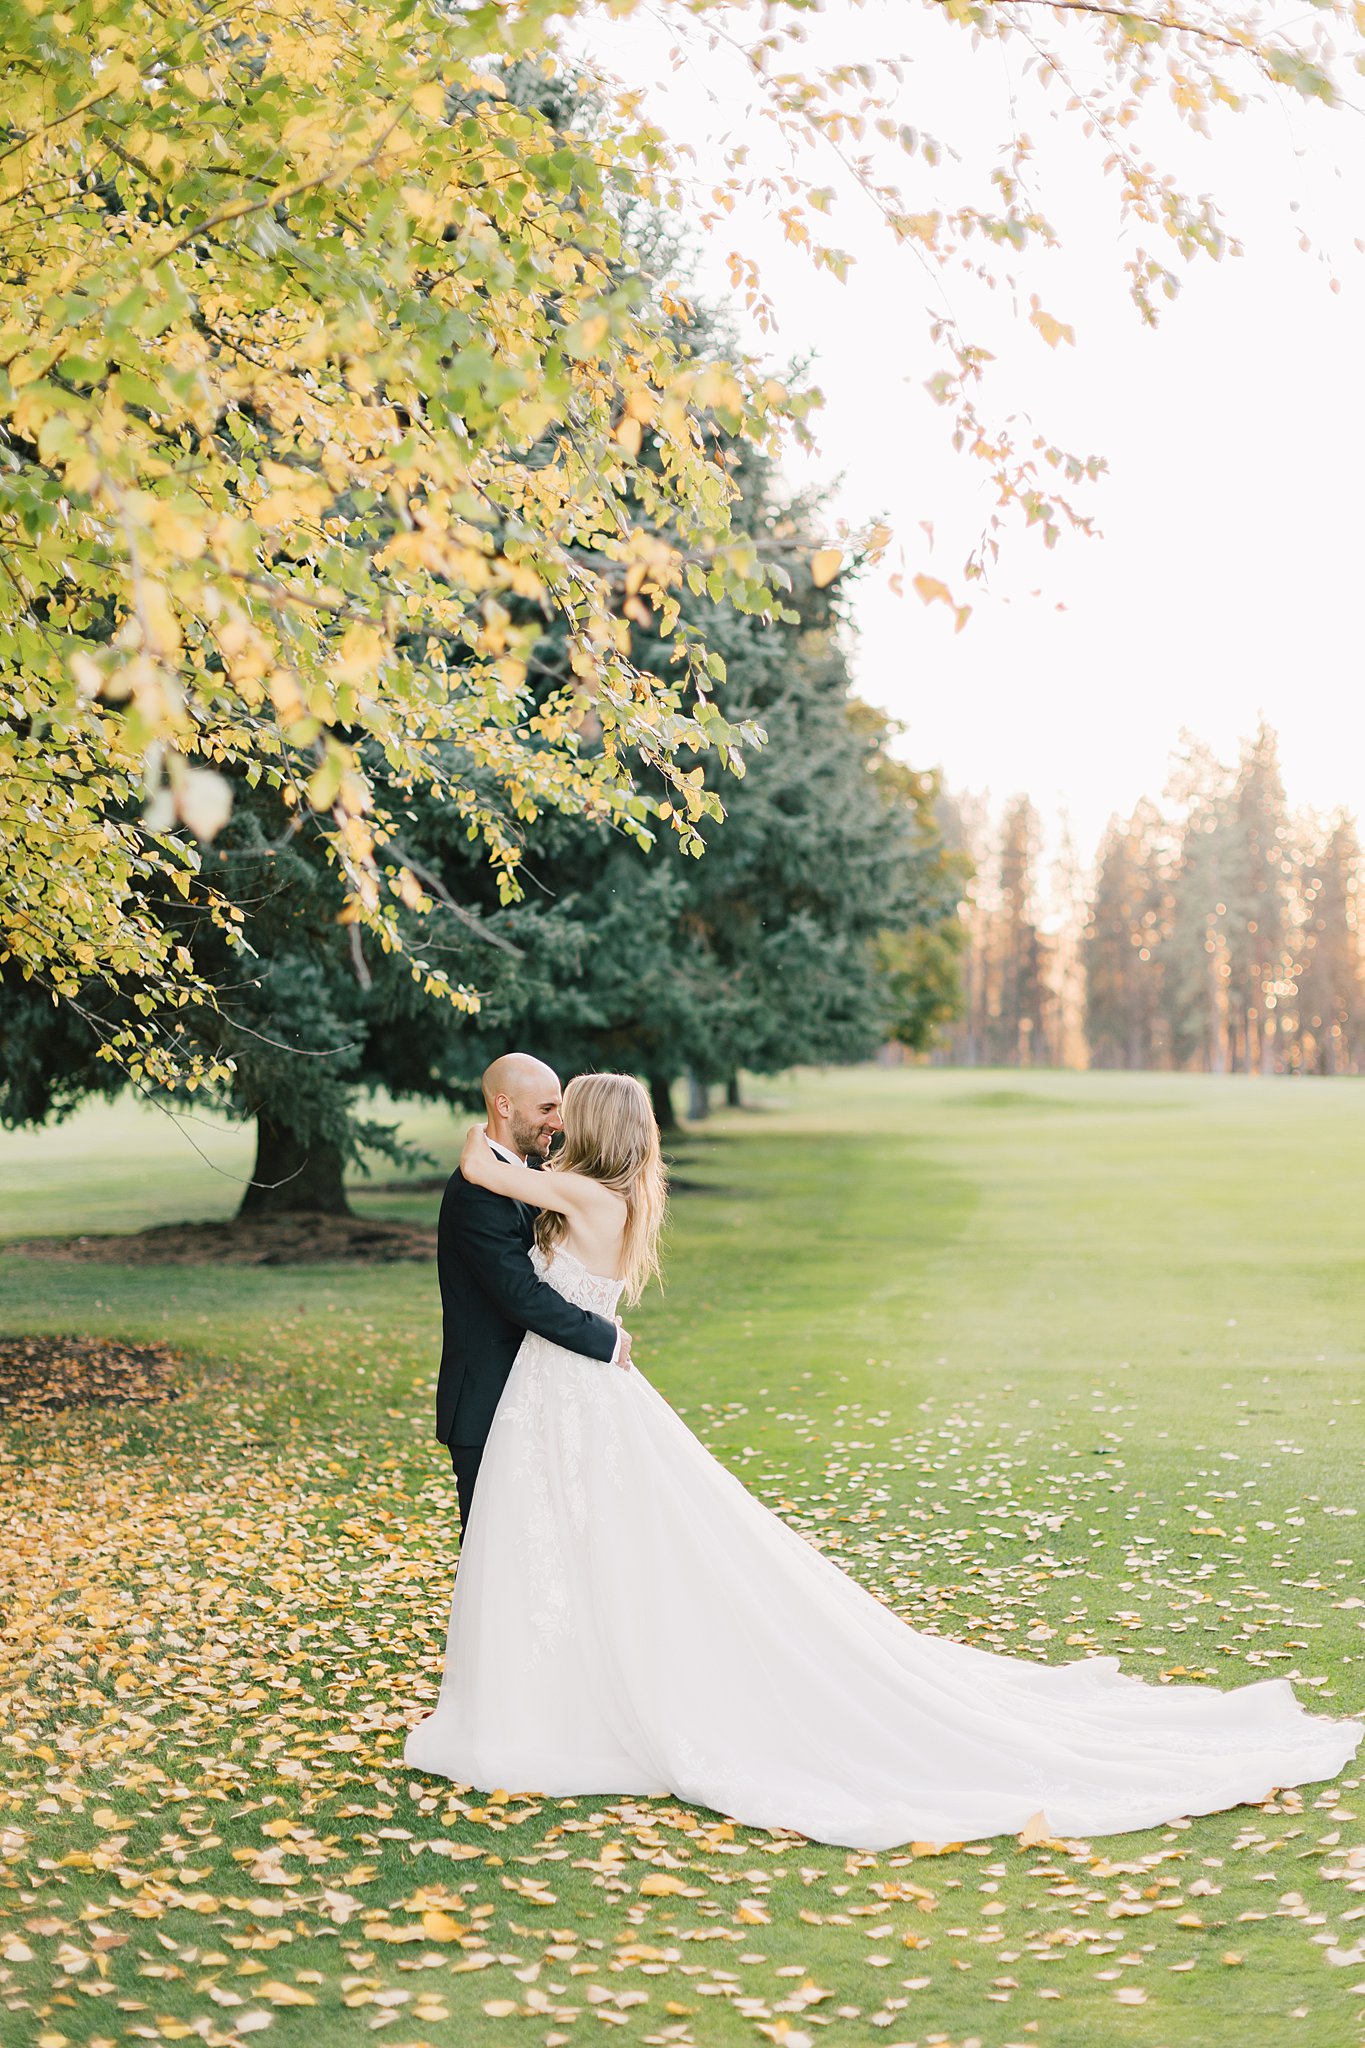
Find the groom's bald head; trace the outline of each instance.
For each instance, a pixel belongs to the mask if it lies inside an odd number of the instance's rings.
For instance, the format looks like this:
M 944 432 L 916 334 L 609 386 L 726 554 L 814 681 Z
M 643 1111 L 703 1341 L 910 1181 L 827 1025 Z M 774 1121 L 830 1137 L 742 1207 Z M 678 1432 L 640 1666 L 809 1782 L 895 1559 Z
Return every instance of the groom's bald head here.
M 524 1157 L 547 1158 L 554 1134 L 562 1128 L 560 1080 L 551 1067 L 527 1053 L 511 1052 L 501 1056 L 486 1069 L 481 1081 L 490 1137 Z

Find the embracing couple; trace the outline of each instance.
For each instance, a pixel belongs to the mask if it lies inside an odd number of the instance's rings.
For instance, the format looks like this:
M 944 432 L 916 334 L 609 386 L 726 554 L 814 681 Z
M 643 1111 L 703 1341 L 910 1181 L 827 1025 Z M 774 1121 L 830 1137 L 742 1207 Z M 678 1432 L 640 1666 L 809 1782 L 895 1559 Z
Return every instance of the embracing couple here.
M 446 1333 L 438 1391 L 438 1434 L 451 1450 L 464 1534 L 436 1711 L 408 1734 L 406 1764 L 472 1786 L 554 1795 L 673 1796 L 755 1826 L 873 1850 L 916 1840 L 945 1844 L 1033 1828 L 1064 1836 L 1119 1833 L 1265 1798 L 1278 1789 L 1335 1776 L 1355 1752 L 1363 1728 L 1305 1714 L 1286 1680 L 1269 1679 L 1226 1693 L 1198 1686 L 1151 1687 L 1121 1673 L 1116 1658 L 1089 1657 L 1050 1667 L 918 1633 L 769 1512 L 697 1440 L 637 1368 L 615 1311 L 656 1273 L 666 1184 L 649 1094 L 633 1076 L 584 1074 L 564 1089 L 543 1062 L 511 1053 L 485 1075 L 486 1126 L 471 1131 L 442 1205 L 438 1253 Z

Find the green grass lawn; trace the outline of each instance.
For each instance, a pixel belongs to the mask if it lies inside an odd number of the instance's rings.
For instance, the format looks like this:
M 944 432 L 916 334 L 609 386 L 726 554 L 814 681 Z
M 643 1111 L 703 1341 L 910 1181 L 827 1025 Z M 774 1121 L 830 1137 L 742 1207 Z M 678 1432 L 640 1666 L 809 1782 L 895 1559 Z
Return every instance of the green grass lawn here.
M 402 1770 L 402 1736 L 435 1695 L 455 1548 L 454 1487 L 429 1425 L 439 1322 L 432 1268 L 168 1269 L 35 1262 L 0 1247 L 0 1332 L 80 1331 L 173 1343 L 184 1353 L 183 1398 L 169 1405 L 65 1413 L 1 1431 L 7 1713 L 0 1725 L 0 2040 L 43 2047 L 199 2038 L 211 2045 L 564 2043 L 980 2044 L 980 2048 L 1242 2048 L 1249 2038 L 1336 2048 L 1365 2041 L 1365 1811 L 1359 1779 L 1141 1835 L 1022 1848 L 1008 1838 L 942 1855 L 849 1853 L 740 1829 L 668 1802 L 468 1798 Z M 637 1359 L 713 1449 L 790 1521 L 920 1627 L 1049 1662 L 1102 1649 L 1151 1682 L 1228 1685 L 1283 1674 L 1328 1713 L 1365 1711 L 1361 1374 L 1365 1083 L 861 1070 L 773 1084 L 681 1145 L 665 1294 L 633 1314 Z M 0 1138 L 0 1239 L 228 1213 L 251 1155 L 241 1133 L 192 1123 L 210 1166 L 156 1113 L 117 1107 L 45 1135 Z M 357 1197 L 371 1214 L 434 1215 L 431 1193 L 376 1188 Z M 422 1111 L 409 1124 L 449 1164 L 458 1146 L 450 1121 Z

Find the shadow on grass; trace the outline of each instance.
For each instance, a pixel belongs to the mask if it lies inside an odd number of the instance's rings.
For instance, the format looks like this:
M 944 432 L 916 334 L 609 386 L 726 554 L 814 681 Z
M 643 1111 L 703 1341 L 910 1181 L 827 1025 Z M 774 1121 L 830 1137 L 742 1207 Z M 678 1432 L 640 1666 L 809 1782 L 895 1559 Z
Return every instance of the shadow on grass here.
M 1041 1112 L 1083 1113 L 1093 1116 L 1148 1114 L 1186 1106 L 1171 1100 L 1127 1102 L 1074 1100 L 1020 1089 L 1001 1088 L 972 1092 L 948 1099 L 948 1107 L 989 1111 L 1023 1110 Z

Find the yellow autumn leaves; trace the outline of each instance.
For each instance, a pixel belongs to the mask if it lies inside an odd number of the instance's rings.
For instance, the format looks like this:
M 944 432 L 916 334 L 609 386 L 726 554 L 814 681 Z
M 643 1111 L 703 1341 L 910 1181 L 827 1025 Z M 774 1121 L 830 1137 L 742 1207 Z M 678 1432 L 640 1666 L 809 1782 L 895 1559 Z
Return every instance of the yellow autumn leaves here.
M 686 339 L 687 289 L 640 260 L 622 222 L 676 207 L 712 233 L 756 190 L 819 269 L 842 276 L 850 258 L 825 233 L 836 194 L 793 173 L 762 187 L 737 141 L 698 186 L 628 92 L 577 100 L 558 63 L 561 23 L 594 0 L 456 10 L 425 0 L 402 12 L 316 0 L 306 21 L 261 0 L 242 0 L 227 36 L 215 16 L 93 0 L 78 18 L 49 0 L 6 14 L 6 145 L 0 156 L 0 259 L 10 286 L 0 313 L 0 800 L 7 826 L 0 873 L 0 960 L 65 1000 L 102 981 L 155 1012 L 215 1001 L 159 908 L 169 890 L 225 930 L 233 922 L 205 885 L 197 847 L 222 829 L 237 788 L 263 785 L 331 852 L 353 920 L 401 955 L 410 938 L 383 878 L 398 805 L 366 783 L 425 788 L 453 807 L 514 895 L 527 830 L 545 809 L 600 818 L 639 843 L 670 830 L 694 853 L 719 799 L 684 782 L 683 761 L 713 747 L 737 767 L 754 729 L 727 721 L 705 629 L 683 617 L 683 594 L 770 618 L 782 603 L 764 555 L 734 532 L 735 479 L 714 448 L 716 430 L 774 456 L 815 402 L 745 354 L 698 360 Z M 934 270 L 979 247 L 984 265 L 1056 239 L 1030 197 L 1028 137 L 1011 136 L 984 201 L 948 208 L 904 193 L 862 142 L 932 172 L 944 149 L 901 118 L 898 62 L 822 66 L 802 47 L 803 10 L 780 3 L 767 13 L 753 59 L 782 85 L 759 109 L 787 142 L 832 142 L 900 245 Z M 1093 48 L 1125 131 L 1159 79 L 1186 120 L 1243 103 L 1221 70 L 1229 52 L 1287 91 L 1330 103 L 1363 33 L 1349 0 L 1331 0 L 1301 47 L 1234 11 L 1189 24 L 1157 10 L 1110 16 Z M 1043 533 L 1087 527 L 1068 494 L 1100 466 L 984 418 L 979 389 L 990 354 L 936 310 L 928 390 L 949 412 L 954 443 L 992 478 L 992 511 L 962 578 L 983 577 L 1007 517 Z M 1122 223 L 1155 246 L 1133 248 L 1129 281 L 1145 317 L 1179 285 L 1175 261 L 1230 246 L 1214 210 L 1130 150 L 1110 164 Z M 170 1084 L 221 1072 L 136 1020 L 111 1030 L 103 1049 L 135 1074 Z M 726 255 L 736 294 L 766 334 L 772 320 L 755 263 L 738 248 Z M 1008 40 L 1015 12 L 951 3 L 945 14 L 975 38 Z M 876 543 L 818 547 L 809 573 L 823 589 Z M 536 671 L 534 645 L 547 620 L 568 636 L 568 675 Z M 1094 24 L 1068 9 L 1028 32 L 1058 76 L 1050 39 Z M 915 590 L 964 625 L 969 611 L 946 579 L 918 575 Z M 705 42 L 717 10 L 705 0 L 678 0 L 676 26 Z M 1051 349 L 1076 338 L 1034 295 L 1031 327 Z M 458 1003 L 473 999 L 438 968 L 411 964 L 426 991 Z M 631 582 L 641 527 L 655 538 L 647 573 Z M 661 637 L 676 660 L 642 659 Z
M 402 20 L 324 0 L 305 37 L 275 10 L 249 1 L 229 42 L 206 21 L 97 0 L 83 25 L 41 4 L 10 21 L 13 145 L 0 163 L 0 257 L 27 285 L 0 313 L 0 419 L 18 463 L 0 481 L 0 547 L 15 570 L 0 592 L 0 799 L 14 823 L 0 903 L 0 953 L 67 996 L 88 979 L 135 980 L 151 1008 L 213 1000 L 154 911 L 159 885 L 198 894 L 193 846 L 223 829 L 238 781 L 264 779 L 329 844 L 355 918 L 401 952 L 396 901 L 419 914 L 431 899 L 379 886 L 389 821 L 372 770 L 449 797 L 515 892 L 523 823 L 545 807 L 602 816 L 647 842 L 655 815 L 689 842 L 713 798 L 683 783 L 677 755 L 744 741 L 714 710 L 702 639 L 685 635 L 664 681 L 635 659 L 631 630 L 674 633 L 685 563 L 702 559 L 713 596 L 759 611 L 779 602 L 755 564 L 729 554 L 732 485 L 706 452 L 703 417 L 770 447 L 802 401 L 748 363 L 696 360 L 672 333 L 670 310 L 629 283 L 632 260 L 606 189 L 651 196 L 653 172 L 620 122 L 506 89 L 503 64 L 526 49 L 527 20 L 498 27 L 425 4 Z M 168 1085 L 207 1072 L 163 1033 L 131 1023 L 109 1037 L 107 1052 Z M 531 649 L 549 614 L 571 633 L 569 681 L 525 704 Z M 624 591 L 643 512 L 653 535 L 645 574 Z M 89 758 L 79 788 L 52 770 L 65 743 Z M 676 802 L 635 787 L 639 746 Z M 413 966 L 430 993 L 468 1000 L 439 968 Z M 591 711 L 602 743 L 585 751 L 577 734 Z M 644 467 L 646 434 L 664 458 Z

